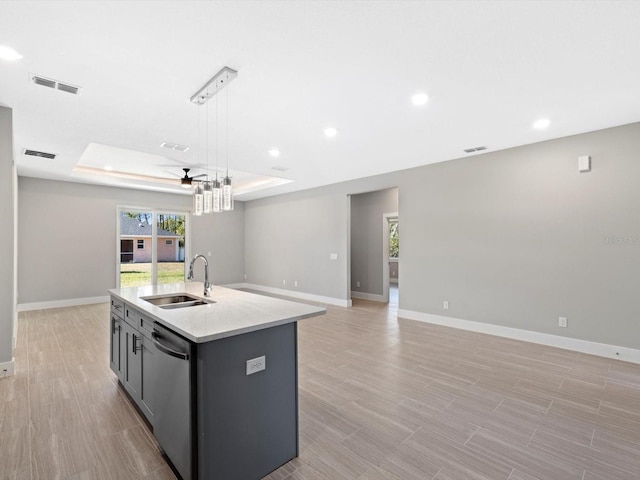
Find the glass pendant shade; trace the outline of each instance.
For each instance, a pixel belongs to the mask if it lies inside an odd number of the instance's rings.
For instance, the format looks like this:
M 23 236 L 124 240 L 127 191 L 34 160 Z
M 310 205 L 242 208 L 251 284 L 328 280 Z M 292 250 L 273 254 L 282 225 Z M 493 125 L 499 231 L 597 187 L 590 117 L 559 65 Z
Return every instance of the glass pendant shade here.
M 193 198 L 193 211 L 194 215 L 199 216 L 203 215 L 204 207 L 204 196 L 202 184 L 198 183 L 195 188 Z
M 213 195 L 213 212 L 217 213 L 222 212 L 222 191 L 219 180 L 215 180 L 213 183 L 212 193 Z
M 213 213 L 213 199 L 212 182 L 208 181 L 205 181 L 203 187 L 203 204 L 204 202 L 203 210 L 205 214 Z
M 228 211 L 233 210 L 233 199 L 231 182 L 231 178 L 227 176 L 223 181 L 223 204 L 222 206 L 224 211 Z

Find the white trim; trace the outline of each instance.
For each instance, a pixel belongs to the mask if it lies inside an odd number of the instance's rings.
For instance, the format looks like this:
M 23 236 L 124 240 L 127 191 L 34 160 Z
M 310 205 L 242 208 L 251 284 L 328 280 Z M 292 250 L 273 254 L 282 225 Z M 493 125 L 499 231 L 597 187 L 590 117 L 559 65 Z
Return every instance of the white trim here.
M 388 303 L 388 299 L 386 302 L 383 295 L 366 293 L 364 292 L 358 292 L 352 291 L 351 293 L 351 297 L 354 298 L 372 301 L 380 302 L 384 303 Z
M 15 372 L 15 362 L 12 358 L 12 360 L 13 361 L 0 363 L 0 379 L 6 377 L 13 376 Z M 5 373 L 4 371 L 6 368 L 7 372 Z
M 248 283 L 239 283 L 235 284 L 222 285 L 229 288 L 235 288 L 237 289 L 242 288 L 280 295 L 327 304 L 345 307 L 351 307 L 352 303 L 351 299 L 347 300 L 331 297 L 322 296 L 318 295 L 295 291 L 270 287 Z
M 612 358 L 634 363 L 640 364 L 640 350 L 567 337 L 485 323 L 442 316 L 407 310 L 398 309 L 398 318 L 403 318 L 487 334 L 519 340 L 555 347 L 579 352 L 603 357 Z
M 109 302 L 109 296 L 98 296 L 94 297 L 87 297 L 81 298 L 50 301 L 18 304 L 18 312 L 37 310 L 52 308 L 57 308 L 83 305 Z

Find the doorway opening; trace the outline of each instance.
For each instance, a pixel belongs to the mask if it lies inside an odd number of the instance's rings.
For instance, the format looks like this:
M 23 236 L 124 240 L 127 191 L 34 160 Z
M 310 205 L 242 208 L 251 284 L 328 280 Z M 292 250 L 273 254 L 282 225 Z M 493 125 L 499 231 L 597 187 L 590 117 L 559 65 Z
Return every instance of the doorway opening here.
M 399 250 L 398 221 L 398 202 L 399 196 L 398 187 L 350 195 L 349 227 L 349 265 L 348 280 L 350 288 L 350 298 L 367 300 L 385 303 L 390 302 L 389 285 L 393 282 L 391 301 L 397 302 L 398 296 L 397 291 Z

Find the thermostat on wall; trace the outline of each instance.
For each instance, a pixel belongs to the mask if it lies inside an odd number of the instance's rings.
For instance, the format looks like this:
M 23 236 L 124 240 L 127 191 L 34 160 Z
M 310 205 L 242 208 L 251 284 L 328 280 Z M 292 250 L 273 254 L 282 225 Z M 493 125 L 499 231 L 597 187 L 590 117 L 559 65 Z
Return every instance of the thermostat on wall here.
M 579 172 L 586 172 L 590 171 L 590 156 L 588 155 L 578 156 L 579 166 Z

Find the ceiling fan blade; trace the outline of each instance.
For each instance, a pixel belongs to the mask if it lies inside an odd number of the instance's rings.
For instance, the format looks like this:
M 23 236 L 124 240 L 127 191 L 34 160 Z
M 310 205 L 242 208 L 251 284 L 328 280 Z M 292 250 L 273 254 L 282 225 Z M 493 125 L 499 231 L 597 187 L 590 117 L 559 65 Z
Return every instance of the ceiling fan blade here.
M 207 174 L 198 174 L 200 175 L 191 176 L 190 178 L 194 179 L 195 178 L 205 177 L 209 175 Z

